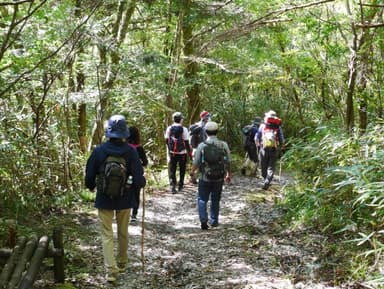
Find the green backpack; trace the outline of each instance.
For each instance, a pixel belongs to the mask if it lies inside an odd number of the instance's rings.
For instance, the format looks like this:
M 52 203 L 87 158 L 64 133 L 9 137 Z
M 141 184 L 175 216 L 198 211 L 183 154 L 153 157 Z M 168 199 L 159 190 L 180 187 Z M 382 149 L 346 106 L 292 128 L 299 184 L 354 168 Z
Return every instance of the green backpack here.
M 122 196 L 125 190 L 127 179 L 127 174 L 126 159 L 122 156 L 108 156 L 104 164 L 103 181 L 103 193 L 110 197 L 111 199 L 115 199 Z
M 204 146 L 202 150 L 202 156 L 201 160 L 202 166 L 202 171 L 206 178 L 214 181 L 223 180 L 226 172 L 225 167 L 226 158 L 226 154 L 223 148 L 221 148 L 214 144 L 210 144 L 204 141 Z

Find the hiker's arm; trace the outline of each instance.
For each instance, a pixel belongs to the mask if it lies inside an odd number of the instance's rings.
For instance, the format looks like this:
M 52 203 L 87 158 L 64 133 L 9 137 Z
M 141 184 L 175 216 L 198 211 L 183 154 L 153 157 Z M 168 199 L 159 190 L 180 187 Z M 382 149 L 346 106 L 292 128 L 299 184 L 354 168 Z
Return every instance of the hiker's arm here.
M 199 144 L 199 145 L 196 150 L 192 164 L 190 175 L 191 176 L 195 176 L 196 172 L 200 169 L 199 168 L 201 161 L 201 153 L 203 144 Z
M 88 160 L 87 161 L 85 173 L 85 185 L 90 191 L 94 191 L 96 187 L 96 176 L 98 172 L 99 162 L 98 160 L 96 151 L 99 149 L 97 147 L 91 154 Z
M 285 140 L 282 128 L 280 126 L 279 128 L 278 135 L 279 139 L 279 143 L 283 148 L 285 144 Z
M 130 161 L 131 167 L 130 166 L 130 171 L 132 175 L 133 179 L 133 182 L 136 188 L 140 188 L 145 187 L 146 183 L 146 180 L 144 176 L 144 172 L 138 153 L 134 153 L 136 154 L 132 154 Z
M 226 172 L 227 172 L 225 177 L 225 181 L 226 183 L 230 183 L 232 177 L 231 168 L 231 161 L 230 150 L 227 144 L 225 144 L 224 148 L 226 155 Z
M 255 135 L 254 140 L 257 147 L 260 147 L 261 141 L 261 137 L 262 131 L 260 126 L 259 128 Z

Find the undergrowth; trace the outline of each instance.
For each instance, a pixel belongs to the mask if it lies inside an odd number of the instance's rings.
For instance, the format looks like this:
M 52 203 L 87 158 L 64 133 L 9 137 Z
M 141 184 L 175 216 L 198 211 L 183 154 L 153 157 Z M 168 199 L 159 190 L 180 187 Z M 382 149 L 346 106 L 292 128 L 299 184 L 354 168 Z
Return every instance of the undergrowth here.
M 384 130 L 381 125 L 370 127 L 364 135 L 354 134 L 348 135 L 327 127 L 319 127 L 304 139 L 292 144 L 290 150 L 284 155 L 282 160 L 286 169 L 293 172 L 295 180 L 284 188 L 285 198 L 283 205 L 287 211 L 287 220 L 296 226 L 304 225 L 343 240 L 336 249 L 353 251 L 353 258 L 348 259 L 349 267 L 345 276 L 355 279 L 364 280 L 368 284 L 375 284 L 375 286 L 384 286 L 384 281 L 377 278 L 383 264 L 382 255 L 384 248 L 383 244 L 384 230 L 384 191 L 383 187 L 384 155 L 384 144 L 383 140 Z

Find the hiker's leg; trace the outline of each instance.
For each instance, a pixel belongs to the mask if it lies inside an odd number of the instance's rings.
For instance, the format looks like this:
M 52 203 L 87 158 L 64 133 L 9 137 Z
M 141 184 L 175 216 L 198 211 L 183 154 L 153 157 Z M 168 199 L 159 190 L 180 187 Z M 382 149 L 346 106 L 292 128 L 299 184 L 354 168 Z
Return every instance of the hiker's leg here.
M 267 179 L 269 182 L 270 183 L 272 181 L 274 174 L 275 165 L 277 160 L 277 150 L 275 149 L 271 149 L 268 153 L 268 158 L 267 175 Z
M 138 210 L 140 203 L 140 195 L 141 189 L 139 188 L 135 188 L 135 194 L 134 205 L 132 209 L 132 217 L 136 217 L 138 212 Z
M 268 155 L 266 151 L 266 149 L 260 149 L 260 156 L 259 154 L 260 160 L 260 164 L 261 174 L 263 179 L 266 179 L 267 175 L 268 161 Z
M 220 203 L 223 185 L 223 182 L 211 182 L 211 197 L 210 216 L 210 224 L 215 226 L 219 224 L 219 215 Z
M 127 253 L 128 247 L 128 226 L 130 219 L 131 209 L 123 209 L 125 210 L 120 210 L 116 211 L 117 231 L 118 242 L 117 255 L 116 259 L 119 266 L 120 267 L 125 267 L 128 261 L 128 257 Z
M 209 182 L 199 180 L 198 185 L 198 210 L 200 222 L 206 222 L 208 221 L 207 208 L 207 201 L 208 203 L 210 193 Z
M 104 263 L 108 274 L 114 274 L 118 272 L 116 261 L 114 255 L 113 231 L 112 225 L 114 214 L 114 210 L 108 210 L 98 209 L 98 215 L 100 223 L 101 230 L 102 246 L 103 255 L 104 259 Z
M 184 181 L 186 170 L 187 158 L 187 154 L 183 154 L 179 156 L 180 158 L 179 162 L 180 170 L 179 182 L 178 185 L 180 191 L 182 189 L 184 185 Z
M 176 183 L 176 177 L 177 161 L 176 157 L 171 155 L 169 165 L 169 183 L 172 189 L 175 187 Z

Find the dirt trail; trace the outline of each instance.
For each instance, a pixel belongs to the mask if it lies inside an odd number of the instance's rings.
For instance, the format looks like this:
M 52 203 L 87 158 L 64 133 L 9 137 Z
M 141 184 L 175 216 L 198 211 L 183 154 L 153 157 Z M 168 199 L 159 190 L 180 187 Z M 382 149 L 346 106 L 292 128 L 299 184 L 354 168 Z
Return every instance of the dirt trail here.
M 158 191 L 146 194 L 145 227 L 145 270 L 142 272 L 141 247 L 141 221 L 130 225 L 129 266 L 126 272 L 120 275 L 116 284 L 110 285 L 105 282 L 100 240 L 96 215 L 87 215 L 79 222 L 84 229 L 81 236 L 84 240 L 74 236 L 75 242 L 83 242 L 75 246 L 82 248 L 82 258 L 84 272 L 72 277 L 72 282 L 76 288 L 125 288 L 172 289 L 176 288 L 193 289 L 249 289 L 253 288 L 264 289 L 314 289 L 349 288 L 347 287 L 333 287 L 326 281 L 335 279 L 330 270 L 325 271 L 320 257 L 325 237 L 305 231 L 294 232 L 284 227 L 281 223 L 283 212 L 275 206 L 274 200 L 280 196 L 279 184 L 276 180 L 269 191 L 261 190 L 260 179 L 238 176 L 233 179 L 232 184 L 224 187 L 220 213 L 220 226 L 206 231 L 201 231 L 196 206 L 196 186 L 189 185 L 181 192 L 174 195 L 166 191 Z M 139 208 L 139 219 L 143 209 Z
M 205 231 L 201 231 L 196 208 L 196 187 L 188 184 L 182 192 L 175 195 L 165 192 L 158 192 L 147 197 L 145 216 L 145 271 L 142 273 L 141 250 L 141 222 L 130 225 L 129 230 L 131 236 L 129 249 L 130 265 L 126 272 L 121 274 L 115 286 L 104 284 L 101 269 L 96 278 L 100 281 L 99 286 L 95 284 L 95 278 L 88 287 L 83 284 L 82 288 L 160 288 L 164 289 L 179 288 L 211 288 L 241 288 L 245 289 L 256 288 L 260 289 L 267 288 L 276 289 L 303 288 L 322 289 L 336 288 L 320 282 L 316 253 L 322 241 L 322 237 L 313 235 L 295 236 L 282 228 L 279 222 L 282 213 L 274 205 L 278 186 L 275 182 L 270 191 L 262 191 L 258 179 L 245 177 L 235 177 L 231 185 L 225 186 L 222 196 L 219 227 Z

